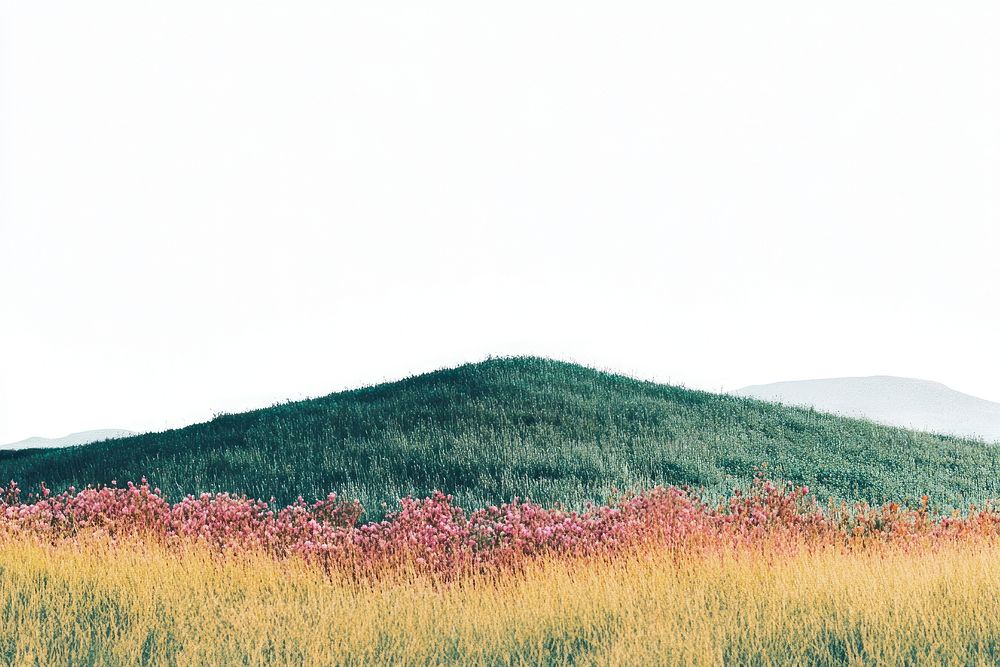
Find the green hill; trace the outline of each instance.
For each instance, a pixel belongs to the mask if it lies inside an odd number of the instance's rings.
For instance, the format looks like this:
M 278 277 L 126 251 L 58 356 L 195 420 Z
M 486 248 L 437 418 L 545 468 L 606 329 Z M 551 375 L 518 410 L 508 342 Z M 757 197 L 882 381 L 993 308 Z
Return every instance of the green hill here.
M 479 506 L 525 496 L 540 502 L 577 506 L 613 491 L 660 484 L 687 484 L 721 492 L 749 481 L 756 465 L 766 462 L 772 476 L 810 485 L 819 495 L 879 502 L 930 493 L 937 501 L 963 504 L 1000 496 L 998 449 L 983 443 L 913 432 L 759 401 L 644 382 L 567 363 L 535 358 L 506 358 L 461 366 L 399 381 L 233 415 L 179 429 L 70 448 L 0 453 L 0 479 L 15 479 L 29 488 L 44 480 L 52 489 L 148 478 L 172 498 L 203 491 L 233 491 L 288 502 L 300 494 L 308 499 L 332 491 L 361 500 L 374 516 L 401 496 L 441 489 L 455 494 L 464 506 Z

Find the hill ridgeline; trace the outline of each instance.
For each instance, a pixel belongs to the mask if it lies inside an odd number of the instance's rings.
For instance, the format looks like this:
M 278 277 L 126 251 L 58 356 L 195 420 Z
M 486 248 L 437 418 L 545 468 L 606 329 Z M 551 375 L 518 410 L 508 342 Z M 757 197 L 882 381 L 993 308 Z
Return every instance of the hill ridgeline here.
M 929 494 L 939 502 L 963 504 L 1000 496 L 1000 450 L 984 443 L 912 431 L 745 398 L 640 381 L 568 363 L 536 358 L 503 358 L 428 373 L 403 380 L 237 414 L 221 415 L 206 423 L 70 448 L 0 452 L 0 477 L 30 488 L 43 480 L 52 489 L 148 478 L 171 498 L 204 491 L 229 491 L 288 502 L 300 495 L 308 499 L 334 492 L 361 500 L 372 518 L 405 495 L 426 495 L 437 489 L 451 493 L 468 508 L 526 497 L 541 503 L 579 507 L 621 491 L 661 484 L 689 485 L 720 493 L 750 482 L 756 466 L 766 462 L 770 476 L 808 485 L 820 495 L 880 502 Z

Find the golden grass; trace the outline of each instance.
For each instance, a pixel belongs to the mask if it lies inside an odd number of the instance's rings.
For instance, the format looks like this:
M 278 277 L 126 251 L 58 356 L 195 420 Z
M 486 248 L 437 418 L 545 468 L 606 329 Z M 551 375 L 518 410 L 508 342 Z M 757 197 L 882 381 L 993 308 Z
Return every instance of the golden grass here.
M 225 561 L 194 548 L 179 554 L 154 546 L 107 547 L 95 542 L 54 548 L 15 538 L 0 540 L 0 663 L 26 665 L 435 664 L 596 664 L 600 665 L 833 664 L 996 664 L 1000 658 L 1000 549 L 984 544 L 955 545 L 910 554 L 885 548 L 846 553 L 832 550 L 766 559 L 751 556 L 691 557 L 676 563 L 664 554 L 631 555 L 612 562 L 546 561 L 523 574 L 494 580 L 479 576 L 441 587 L 426 578 L 402 575 L 389 582 L 358 584 L 326 576 L 305 564 L 247 555 Z

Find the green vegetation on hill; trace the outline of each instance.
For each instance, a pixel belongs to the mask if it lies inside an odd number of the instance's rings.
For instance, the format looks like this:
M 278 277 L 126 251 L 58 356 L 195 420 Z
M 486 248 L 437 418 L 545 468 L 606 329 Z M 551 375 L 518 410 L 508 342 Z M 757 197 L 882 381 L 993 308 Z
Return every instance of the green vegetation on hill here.
M 685 484 L 721 492 L 750 481 L 758 464 L 767 463 L 770 476 L 807 484 L 820 495 L 877 502 L 930 495 L 938 502 L 964 504 L 1000 496 L 1000 449 L 983 443 L 914 432 L 748 399 L 644 382 L 563 362 L 533 358 L 505 358 L 434 372 L 399 381 L 234 415 L 222 415 L 206 423 L 80 447 L 0 453 L 0 477 L 32 487 L 43 481 L 52 489 L 148 478 L 171 498 L 203 491 L 231 491 L 288 502 L 300 494 L 308 499 L 332 492 L 360 499 L 373 517 L 381 514 L 382 502 L 392 507 L 401 495 L 426 495 L 437 488 L 454 494 L 463 506 L 475 507 L 525 496 L 544 504 L 578 506 L 614 492 L 659 484 Z

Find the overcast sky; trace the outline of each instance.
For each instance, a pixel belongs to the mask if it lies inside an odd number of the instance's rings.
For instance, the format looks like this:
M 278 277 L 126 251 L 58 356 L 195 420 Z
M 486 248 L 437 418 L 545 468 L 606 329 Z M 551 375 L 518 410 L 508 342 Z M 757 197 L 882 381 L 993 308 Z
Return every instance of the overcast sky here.
M 933 379 L 1000 402 L 1000 13 L 996 2 L 732 2 L 272 3 L 274 2 L 3 2 L 0 62 L 0 442 L 95 428 L 163 429 L 285 399 L 312 396 L 499 354 L 548 355 L 707 390 L 814 377 L 889 374 Z

